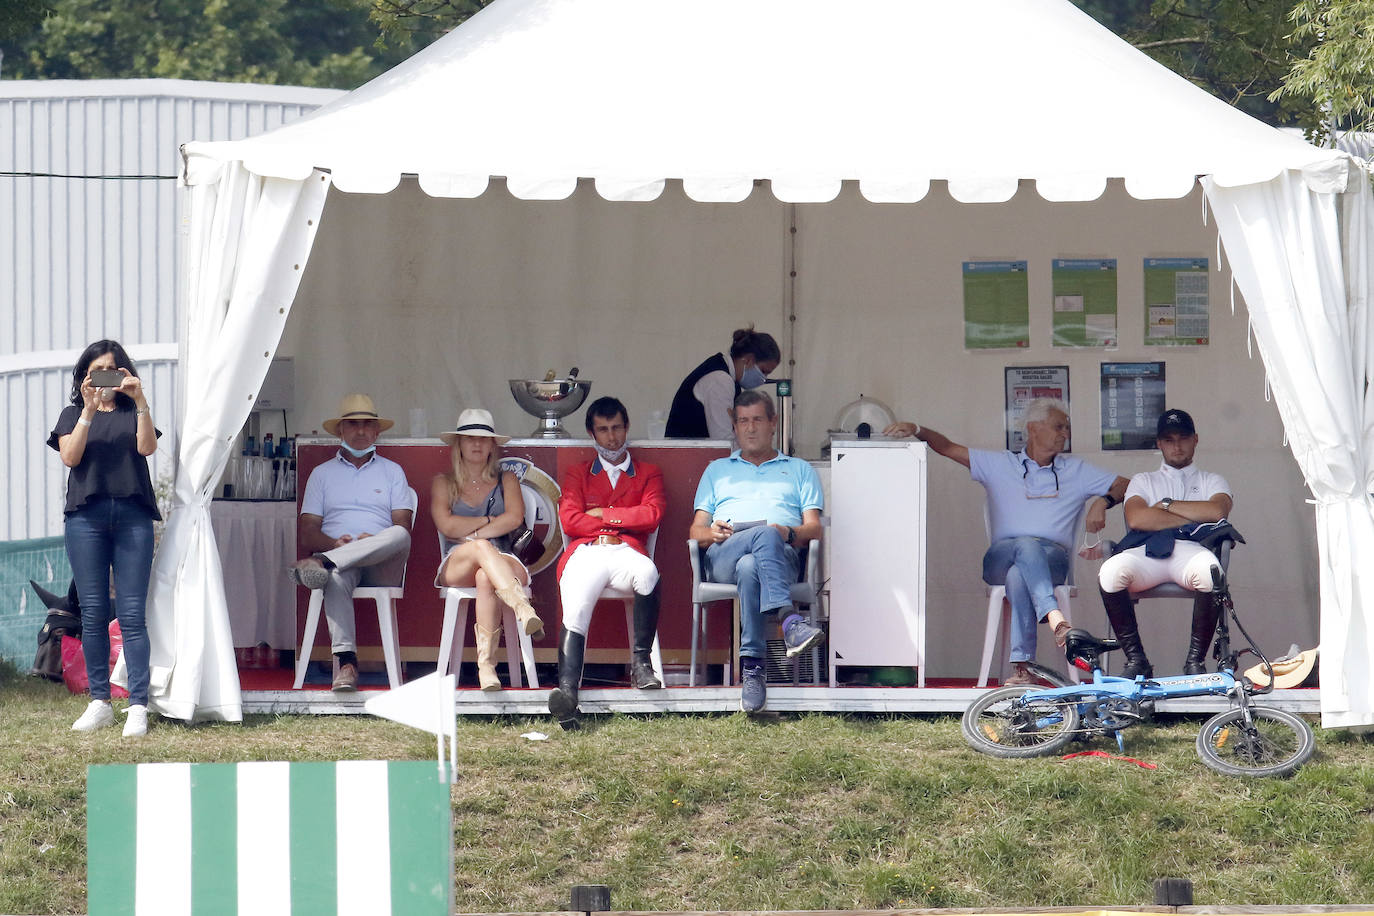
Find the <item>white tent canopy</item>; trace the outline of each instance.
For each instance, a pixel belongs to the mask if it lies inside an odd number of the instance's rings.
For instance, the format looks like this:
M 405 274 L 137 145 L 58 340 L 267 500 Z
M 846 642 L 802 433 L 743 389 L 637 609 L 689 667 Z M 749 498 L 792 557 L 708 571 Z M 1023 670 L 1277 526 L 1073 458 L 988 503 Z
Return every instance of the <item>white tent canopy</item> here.
M 517 198 L 560 199 L 571 194 L 578 178 L 594 178 L 601 195 L 616 200 L 656 197 L 666 178 L 682 179 L 688 196 L 701 201 L 737 201 L 751 193 L 753 179 L 769 178 L 779 200 L 829 201 L 849 179 L 872 201 L 919 201 L 932 179 L 948 179 L 954 198 L 966 202 L 1007 200 L 1021 179 L 1033 179 L 1047 200 L 1094 200 L 1114 176 L 1137 198 L 1183 197 L 1202 173 L 1226 187 L 1266 181 L 1291 168 L 1308 172 L 1317 191 L 1344 189 L 1344 158 L 1278 133 L 1201 91 L 1132 48 L 1070 4 L 1059 0 L 947 3 L 900 0 L 710 0 L 700 3 L 629 0 L 507 0 L 489 7 L 445 38 L 357 91 L 290 126 L 244 142 L 189 146 L 193 182 L 199 179 L 198 159 L 239 160 L 254 174 L 299 180 L 322 166 L 340 191 L 386 193 L 411 173 L 431 196 L 472 197 L 483 192 L 491 175 L 502 175 Z M 1028 138 L 1011 151 L 987 140 L 990 125 L 1003 137 Z
M 1230 108 L 1138 53 L 1064 0 L 854 0 L 839 7 L 816 0 L 501 0 L 395 70 L 291 125 L 247 141 L 186 145 L 187 181 L 193 186 L 187 404 L 177 496 L 183 507 L 158 562 L 150 619 L 155 630 L 155 703 L 172 715 L 235 718 L 230 647 L 216 638 L 225 603 L 206 513 L 211 490 L 251 404 L 213 386 L 229 374 L 256 387 L 277 344 L 319 224 L 327 189 L 386 194 L 411 174 L 432 197 L 474 197 L 499 175 L 516 198 L 554 200 L 566 197 L 586 178 L 609 200 L 653 200 L 674 179 L 693 200 L 742 201 L 763 178 L 782 202 L 829 202 L 849 180 L 873 202 L 915 202 L 939 179 L 962 202 L 1007 202 L 1026 178 L 1050 201 L 1095 200 L 1116 177 L 1136 199 L 1183 197 L 1201 175 L 1246 302 L 1294 452 L 1317 499 L 1322 571 L 1323 712 L 1326 725 L 1374 723 L 1372 592 L 1360 584 L 1354 559 L 1374 543 L 1374 517 L 1369 500 L 1371 410 L 1364 402 L 1368 331 L 1370 190 L 1355 160 L 1284 135 Z M 988 142 L 988 125 L 1017 140 L 1013 148 Z M 204 626 L 186 620 L 199 607 Z

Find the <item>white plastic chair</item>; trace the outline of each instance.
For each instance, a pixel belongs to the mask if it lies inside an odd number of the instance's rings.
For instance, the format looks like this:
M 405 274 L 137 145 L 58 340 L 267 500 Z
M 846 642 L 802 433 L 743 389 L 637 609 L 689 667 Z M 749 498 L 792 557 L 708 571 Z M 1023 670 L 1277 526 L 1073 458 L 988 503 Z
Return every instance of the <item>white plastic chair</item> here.
M 693 625 L 689 677 L 689 686 L 695 686 L 699 644 L 704 656 L 708 646 L 708 615 L 704 613 L 704 606 L 716 602 L 728 600 L 733 603 L 733 622 L 732 659 L 723 666 L 723 680 L 728 684 L 737 683 L 741 632 L 738 588 L 734 585 L 708 581 L 703 577 L 700 546 L 695 539 L 688 539 L 687 543 L 692 574 Z M 820 586 L 819 561 L 821 543 L 819 539 L 811 542 L 807 550 L 803 579 L 790 586 L 790 598 L 794 604 L 808 606 L 808 621 L 814 626 Z M 819 655 L 813 652 L 813 667 L 817 669 L 814 676 L 819 680 Z
M 988 602 L 983 652 L 978 683 L 979 688 L 987 687 L 993 656 L 1000 629 L 1002 645 L 1009 648 L 1010 638 L 1011 609 L 1006 597 L 1006 590 L 1004 585 L 985 584 Z M 1077 587 L 1074 580 L 1074 555 L 1070 553 L 1066 583 L 1054 587 L 1054 591 L 1060 611 L 1067 621 L 1071 622 L 1071 598 L 1077 597 Z M 990 521 L 985 503 L 984 510 L 985 531 L 991 544 Z M 1081 532 L 1085 508 L 1081 508 L 1074 528 L 1076 532 Z M 1075 682 L 1079 681 L 1078 670 L 1068 665 L 1066 660 L 1066 669 L 1069 676 Z
M 396 586 L 364 586 L 354 589 L 353 600 L 373 600 L 376 606 L 380 639 L 390 686 L 395 689 L 402 683 L 399 640 L 396 617 L 395 602 L 403 596 L 405 572 L 403 569 L 402 582 Z M 293 689 L 302 689 L 321 614 L 324 594 L 323 589 L 312 589 L 310 598 L 301 646 L 298 656 Z M 413 521 L 419 498 L 413 488 L 408 488 L 409 504 Z
M 599 595 L 598 600 L 611 600 L 618 599 L 624 602 L 628 638 L 630 647 L 633 648 L 634 636 L 633 609 L 635 594 L 632 590 L 623 590 L 608 586 Z M 651 664 L 656 675 L 661 683 L 665 683 L 658 635 L 656 631 L 651 649 Z M 657 527 L 649 536 L 646 543 L 647 554 L 650 559 L 654 559 L 658 532 Z M 562 548 L 565 553 L 569 549 L 570 539 L 566 531 L 562 531 Z
M 436 670 L 441 677 L 461 664 L 468 619 L 469 602 L 476 599 L 477 587 L 460 587 L 442 586 L 438 589 L 445 606 Z M 513 689 L 523 686 L 520 667 L 523 660 L 525 675 L 531 688 L 539 688 L 532 640 L 517 623 L 513 610 L 502 602 L 502 617 L 510 684 Z M 532 499 L 525 499 L 525 524 L 533 528 L 537 507 Z M 439 532 L 440 557 L 446 556 L 452 542 Z M 531 595 L 531 588 L 527 585 L 521 588 L 527 598 Z M 518 639 L 513 641 L 510 634 L 517 634 Z

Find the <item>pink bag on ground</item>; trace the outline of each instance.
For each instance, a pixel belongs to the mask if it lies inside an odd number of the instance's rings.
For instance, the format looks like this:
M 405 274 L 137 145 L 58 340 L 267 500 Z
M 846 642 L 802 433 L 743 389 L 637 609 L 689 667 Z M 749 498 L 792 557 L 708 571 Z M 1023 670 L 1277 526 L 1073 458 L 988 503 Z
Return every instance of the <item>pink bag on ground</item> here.
M 64 634 L 62 638 L 62 659 L 63 679 L 69 691 L 74 694 L 83 694 L 89 692 L 89 682 L 81 640 Z M 122 647 L 122 634 L 117 621 L 112 621 L 109 626 L 110 652 L 109 666 L 113 670 Z M 129 695 L 126 689 L 111 683 L 111 696 L 117 698 L 125 698 Z

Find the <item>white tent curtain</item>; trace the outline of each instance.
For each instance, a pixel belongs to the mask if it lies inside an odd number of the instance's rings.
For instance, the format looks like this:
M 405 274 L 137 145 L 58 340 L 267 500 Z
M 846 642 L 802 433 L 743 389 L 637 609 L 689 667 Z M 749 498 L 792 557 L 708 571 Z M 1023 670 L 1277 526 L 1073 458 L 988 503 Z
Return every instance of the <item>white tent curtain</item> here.
M 193 189 L 187 250 L 187 319 L 183 342 L 185 407 L 172 512 L 155 562 L 147 615 L 152 652 L 152 706 L 163 715 L 179 719 L 241 721 L 242 708 L 221 569 L 209 515 L 214 488 L 227 463 L 232 442 L 248 416 L 279 341 L 314 239 L 329 183 L 319 172 L 304 180 L 267 179 L 251 174 L 238 163 L 223 163 L 216 174 L 203 168 Z
M 1371 371 L 1371 242 L 1374 238 L 1374 208 L 1367 174 L 1353 168 L 1347 193 L 1338 196 L 1314 191 L 1293 171 L 1261 185 L 1228 188 L 1203 180 L 1236 281 L 1247 303 L 1255 335 L 1292 451 L 1315 498 L 1320 567 L 1322 718 L 1325 727 L 1374 724 L 1374 641 L 1368 622 L 1374 618 L 1374 578 L 1362 575 L 1362 559 L 1374 554 L 1374 398 L 1368 388 Z

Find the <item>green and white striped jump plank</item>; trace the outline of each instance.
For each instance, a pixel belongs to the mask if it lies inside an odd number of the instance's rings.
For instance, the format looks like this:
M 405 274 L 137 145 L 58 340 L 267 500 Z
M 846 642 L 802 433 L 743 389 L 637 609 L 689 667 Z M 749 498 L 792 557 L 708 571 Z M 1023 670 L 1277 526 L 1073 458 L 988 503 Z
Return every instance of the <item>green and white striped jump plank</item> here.
M 156 764 L 90 766 L 88 770 L 87 853 L 87 908 L 90 916 L 256 916 L 449 915 L 452 883 L 451 820 L 448 786 L 440 783 L 434 761 L 351 761 L 322 763 Z

